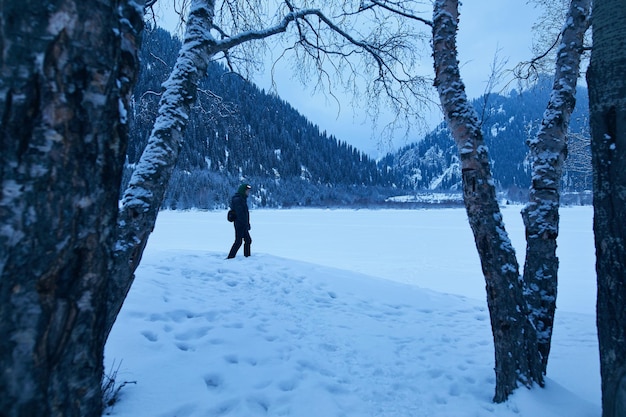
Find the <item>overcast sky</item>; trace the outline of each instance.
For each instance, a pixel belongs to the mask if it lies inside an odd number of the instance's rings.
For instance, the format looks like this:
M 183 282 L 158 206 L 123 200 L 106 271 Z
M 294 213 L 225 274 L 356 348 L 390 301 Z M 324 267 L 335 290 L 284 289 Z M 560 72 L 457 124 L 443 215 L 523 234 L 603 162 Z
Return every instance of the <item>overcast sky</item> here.
M 466 86 L 467 95 L 471 98 L 479 97 L 484 91 L 496 51 L 500 59 L 508 59 L 507 68 L 512 68 L 516 63 L 531 58 L 532 26 L 538 14 L 537 10 L 525 0 L 482 0 L 478 2 L 464 2 L 460 9 L 461 13 L 458 40 L 461 74 Z M 418 140 L 423 133 L 423 129 L 415 129 L 407 140 L 400 132 L 391 145 L 378 139 L 378 132 L 373 129 L 366 116 L 365 107 L 355 106 L 346 98 L 340 109 L 337 103 L 320 94 L 313 94 L 292 77 L 289 68 L 284 67 L 275 77 L 278 95 L 290 104 L 321 129 L 343 141 L 347 142 L 373 157 L 379 157 L 396 148 Z M 270 88 L 269 73 L 256 75 L 253 81 L 266 90 Z M 435 108 L 427 118 L 432 127 L 443 118 Z M 165 19 L 158 23 L 169 30 L 173 29 L 171 19 Z M 432 67 L 432 61 L 425 64 Z

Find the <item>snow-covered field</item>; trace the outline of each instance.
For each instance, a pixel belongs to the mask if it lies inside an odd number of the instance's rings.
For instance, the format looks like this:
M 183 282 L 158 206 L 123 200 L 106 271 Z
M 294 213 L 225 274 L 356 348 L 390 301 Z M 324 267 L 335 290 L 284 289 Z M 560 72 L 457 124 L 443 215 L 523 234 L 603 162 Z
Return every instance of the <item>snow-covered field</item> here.
M 238 416 L 351 417 L 385 416 L 404 417 L 597 417 L 601 416 L 599 363 L 595 325 L 595 273 L 591 207 L 574 207 L 561 210 L 559 298 L 546 389 L 521 389 L 505 404 L 493 405 L 494 381 L 493 347 L 481 270 L 464 209 L 412 210 L 251 210 L 252 258 L 224 259 L 235 235 L 223 212 L 161 212 L 134 284 L 106 346 L 106 365 L 110 372 L 119 366 L 117 381 L 137 381 L 122 388 L 120 401 L 108 413 L 115 416 L 188 417 Z M 525 245 L 519 206 L 502 208 L 508 230 L 522 263 Z

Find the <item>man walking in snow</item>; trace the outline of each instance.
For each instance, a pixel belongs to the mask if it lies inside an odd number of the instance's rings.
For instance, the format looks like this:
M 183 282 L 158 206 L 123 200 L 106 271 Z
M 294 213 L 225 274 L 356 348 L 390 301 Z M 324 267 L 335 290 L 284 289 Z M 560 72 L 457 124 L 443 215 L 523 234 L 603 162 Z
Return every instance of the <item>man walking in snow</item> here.
M 231 208 L 235 213 L 234 225 L 235 231 L 235 240 L 228 255 L 228 259 L 234 258 L 242 244 L 242 240 L 244 244 L 244 256 L 249 258 L 250 254 L 252 240 L 249 233 L 250 228 L 249 211 L 247 203 L 247 199 L 251 188 L 250 184 L 241 184 L 231 200 Z

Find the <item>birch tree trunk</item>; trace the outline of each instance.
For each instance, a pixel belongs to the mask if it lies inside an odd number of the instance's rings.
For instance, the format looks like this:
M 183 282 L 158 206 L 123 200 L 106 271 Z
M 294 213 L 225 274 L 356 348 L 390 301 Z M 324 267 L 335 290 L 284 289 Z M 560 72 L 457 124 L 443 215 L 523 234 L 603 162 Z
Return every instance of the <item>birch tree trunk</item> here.
M 561 35 L 561 40 L 557 56 L 553 87 L 549 102 L 536 137 L 529 141 L 533 170 L 529 201 L 522 211 L 525 227 L 527 244 L 524 271 L 524 281 L 527 288 L 526 298 L 530 308 L 531 319 L 537 331 L 538 346 L 542 364 L 542 374 L 546 374 L 549 353 L 550 349 L 557 295 L 557 276 L 559 263 L 556 253 L 559 224 L 560 189 L 564 162 L 567 156 L 567 134 L 570 118 L 575 106 L 575 95 L 583 46 L 584 35 L 589 26 L 589 19 L 591 0 L 572 0 Z
M 40 416 L 99 416 L 101 412 L 101 381 L 103 368 L 105 297 L 111 257 L 116 238 L 114 231 L 118 210 L 118 196 L 127 138 L 125 119 L 132 85 L 138 68 L 137 54 L 143 7 L 134 1 L 28 1 L 0 1 L 0 43 L 2 50 L 0 61 L 0 108 L 2 112 L 0 138 L 0 414 L 7 417 Z
M 626 211 L 626 77 L 626 8 L 623 0 L 593 0 L 593 46 L 590 67 L 587 74 L 589 94 L 592 140 L 591 144 L 594 173 L 594 226 L 596 253 L 596 267 L 598 284 L 597 303 L 597 320 L 600 354 L 602 389 L 602 417 L 620 417 L 626 415 L 626 226 L 623 216 Z
M 114 256 L 114 269 L 107 297 L 108 309 L 106 320 L 106 331 L 108 336 L 134 278 L 134 273 L 139 264 L 150 234 L 153 230 L 163 197 L 181 148 L 184 133 L 191 107 L 196 100 L 198 80 L 205 76 L 210 58 L 216 53 L 216 40 L 209 34 L 213 21 L 215 2 L 211 0 L 193 0 L 190 5 L 187 27 L 182 47 L 171 75 L 164 84 L 164 90 L 159 106 L 159 112 L 148 143 L 124 193 L 118 224 L 118 242 Z
M 520 383 L 529 387 L 534 383 L 544 385 L 535 331 L 529 319 L 529 312 L 524 297 L 524 288 L 514 250 L 506 232 L 496 198 L 495 189 L 489 166 L 488 152 L 483 139 L 477 114 L 467 99 L 460 75 L 456 51 L 456 35 L 458 24 L 458 0 L 435 0 L 433 27 L 433 42 L 435 82 L 443 108 L 446 121 L 459 150 L 462 172 L 464 201 L 486 282 L 487 298 L 494 340 L 495 356 L 496 388 L 494 402 L 504 402 Z

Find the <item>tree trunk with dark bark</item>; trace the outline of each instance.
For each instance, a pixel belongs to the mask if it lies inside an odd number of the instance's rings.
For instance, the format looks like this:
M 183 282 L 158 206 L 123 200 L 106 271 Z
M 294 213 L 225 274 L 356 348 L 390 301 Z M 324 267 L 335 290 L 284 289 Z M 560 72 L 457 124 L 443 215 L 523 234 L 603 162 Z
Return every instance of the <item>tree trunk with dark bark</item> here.
M 599 341 L 602 388 L 602 403 L 603 417 L 620 417 L 626 415 L 626 223 L 623 218 L 626 211 L 626 10 L 623 0 L 593 0 L 593 46 L 590 66 L 587 76 L 589 87 L 590 115 L 592 138 L 592 160 L 594 171 L 594 228 L 597 260 L 596 265 L 598 283 L 597 304 L 597 322 Z
M 101 412 L 101 385 L 105 333 L 103 323 L 107 306 L 103 295 L 106 291 L 116 236 L 113 226 L 117 219 L 119 188 L 127 141 L 125 114 L 137 68 L 138 33 L 142 26 L 142 7 L 133 2 L 107 1 L 7 1 L 0 3 L 0 44 L 3 50 L 0 65 L 0 110 L 2 115 L 0 131 L 0 368 L 0 414 L 7 417 L 30 416 L 99 416 Z
M 559 224 L 560 189 L 564 162 L 567 156 L 567 135 L 570 117 L 575 107 L 575 95 L 583 46 L 584 35 L 589 26 L 589 19 L 591 0 L 572 0 L 561 35 L 557 57 L 552 93 L 539 130 L 535 138 L 529 141 L 532 161 L 532 181 L 530 190 L 529 201 L 522 211 L 525 227 L 527 244 L 524 271 L 524 281 L 527 289 L 526 298 L 530 308 L 531 318 L 537 331 L 538 347 L 542 363 L 542 374 L 546 374 L 548 359 L 550 350 L 557 295 L 557 277 L 559 262 L 556 253 Z
M 487 296 L 495 347 L 496 392 L 493 401 L 504 402 L 520 383 L 529 387 L 536 383 L 543 386 L 543 381 L 535 331 L 529 319 L 529 313 L 524 296 L 524 288 L 514 250 L 506 232 L 496 198 L 495 187 L 490 171 L 488 154 L 481 131 L 478 116 L 467 99 L 464 86 L 460 76 L 456 50 L 456 35 L 458 24 L 458 0 L 436 0 L 433 23 L 433 44 L 435 75 L 435 85 L 439 93 L 446 121 L 459 150 L 462 170 L 464 200 L 486 282 Z

